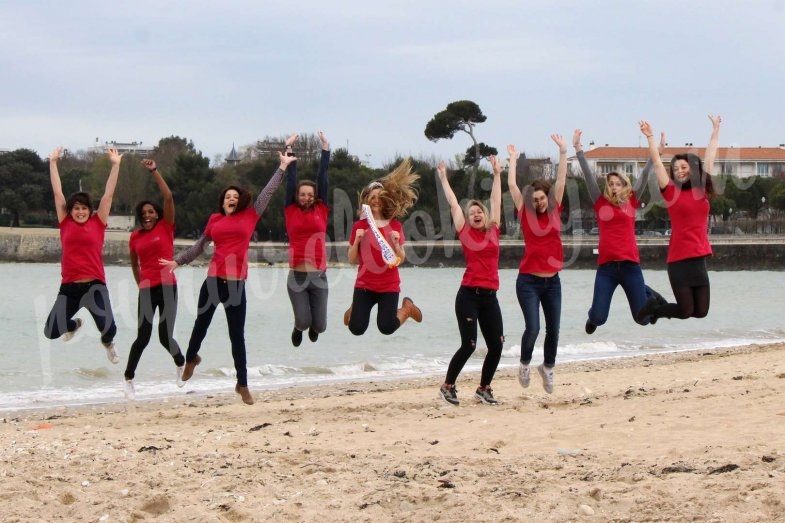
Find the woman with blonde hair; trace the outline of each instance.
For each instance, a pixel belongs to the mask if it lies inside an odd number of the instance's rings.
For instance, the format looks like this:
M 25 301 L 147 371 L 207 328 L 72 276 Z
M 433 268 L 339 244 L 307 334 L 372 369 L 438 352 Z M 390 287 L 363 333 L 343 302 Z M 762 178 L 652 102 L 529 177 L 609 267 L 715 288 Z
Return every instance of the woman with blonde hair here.
M 466 268 L 455 301 L 455 312 L 462 344 L 450 361 L 444 383 L 440 388 L 440 395 L 448 404 L 459 405 L 455 384 L 459 374 L 476 348 L 478 325 L 486 342 L 487 350 L 482 369 L 479 386 L 475 392 L 475 398 L 486 405 L 494 405 L 498 403 L 493 396 L 490 384 L 498 367 L 503 347 L 503 320 L 497 296 L 499 285 L 498 269 L 500 250 L 499 246 L 501 210 L 501 166 L 495 155 L 488 157 L 494 172 L 491 193 L 490 212 L 481 201 L 471 199 L 463 210 L 449 184 L 445 165 L 443 161 L 438 164 L 437 173 L 449 205 L 451 214 L 466 261 Z
M 612 297 L 619 284 L 626 294 L 633 320 L 642 325 L 656 322 L 656 318 L 646 317 L 638 318 L 638 314 L 650 296 L 664 303 L 663 298 L 645 284 L 640 264 L 640 257 L 635 235 L 635 225 L 636 211 L 647 185 L 651 165 L 648 161 L 634 187 L 625 173 L 613 172 L 607 174 L 605 188 L 601 193 L 594 173 L 586 160 L 581 143 L 581 129 L 575 129 L 573 136 L 573 143 L 586 183 L 587 189 L 593 205 L 599 228 L 598 266 L 595 278 L 593 298 L 585 326 L 586 333 L 591 334 L 607 321 Z M 663 132 L 660 147 L 664 147 L 665 137 Z
M 367 185 L 359 194 L 359 219 L 353 225 L 349 242 L 348 261 L 359 266 L 351 306 L 344 314 L 344 323 L 354 335 L 362 335 L 369 327 L 371 308 L 377 304 L 377 325 L 380 332 L 386 335 L 393 334 L 409 317 L 420 323 L 423 315 L 410 298 L 405 297 L 399 309 L 398 304 L 400 289 L 400 278 L 398 266 L 405 258 L 403 228 L 397 218 L 402 217 L 415 202 L 418 195 L 413 184 L 420 178 L 412 169 L 411 161 L 407 158 L 394 170 L 386 176 Z

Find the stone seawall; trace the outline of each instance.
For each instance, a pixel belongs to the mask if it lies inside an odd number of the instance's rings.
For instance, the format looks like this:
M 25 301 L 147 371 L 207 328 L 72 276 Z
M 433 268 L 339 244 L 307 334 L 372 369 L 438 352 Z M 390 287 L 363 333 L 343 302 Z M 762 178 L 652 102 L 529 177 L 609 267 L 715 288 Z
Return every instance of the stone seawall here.
M 710 270 L 785 270 L 785 238 L 747 236 L 747 237 L 712 239 L 714 254 L 708 261 Z M 58 229 L 0 228 L 0 262 L 42 262 L 59 263 L 61 253 Z M 409 242 L 405 245 L 407 253 L 406 265 L 426 267 L 464 267 L 464 260 L 460 245 L 456 242 Z M 569 268 L 592 269 L 596 267 L 597 237 L 582 237 L 578 240 L 564 238 L 565 267 Z M 104 259 L 107 264 L 129 264 L 128 239 L 131 233 L 107 231 L 104 249 Z M 643 268 L 664 269 L 667 252 L 667 238 L 657 239 L 640 239 L 639 248 Z M 248 259 L 255 263 L 287 264 L 287 244 L 269 243 L 252 243 Z M 523 251 L 522 242 L 506 241 L 501 244 L 500 268 L 517 268 Z M 347 264 L 347 242 L 329 243 L 329 256 L 331 264 Z M 177 239 L 175 243 L 177 252 L 192 245 L 193 241 Z M 198 263 L 207 263 L 208 257 L 201 257 Z

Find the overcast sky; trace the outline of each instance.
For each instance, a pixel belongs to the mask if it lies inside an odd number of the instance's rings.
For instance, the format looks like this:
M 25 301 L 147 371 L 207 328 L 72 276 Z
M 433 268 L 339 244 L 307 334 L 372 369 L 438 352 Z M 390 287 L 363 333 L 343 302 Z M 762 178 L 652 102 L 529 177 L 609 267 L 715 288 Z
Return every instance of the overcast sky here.
M 639 145 L 638 119 L 648 118 L 656 130 L 667 130 L 670 144 L 705 144 L 712 128 L 706 114 L 722 114 L 721 145 L 772 146 L 785 142 L 785 123 L 782 100 L 785 89 L 785 0 L 531 1 L 384 1 L 188 1 L 78 2 L 0 1 L 0 105 L 0 149 L 31 148 L 44 155 L 59 144 L 77 150 L 108 140 L 154 143 L 170 134 L 187 137 L 210 159 L 268 135 L 324 130 L 334 147 L 348 147 L 350 152 L 378 167 L 398 155 L 453 157 L 471 144 L 464 134 L 433 144 L 422 135 L 427 121 L 450 102 L 463 99 L 475 100 L 489 119 L 477 128 L 478 139 L 502 150 L 511 142 L 530 155 L 554 155 L 557 149 L 548 136 L 555 131 L 568 136 L 576 126 L 584 129 L 584 142 L 628 146 Z

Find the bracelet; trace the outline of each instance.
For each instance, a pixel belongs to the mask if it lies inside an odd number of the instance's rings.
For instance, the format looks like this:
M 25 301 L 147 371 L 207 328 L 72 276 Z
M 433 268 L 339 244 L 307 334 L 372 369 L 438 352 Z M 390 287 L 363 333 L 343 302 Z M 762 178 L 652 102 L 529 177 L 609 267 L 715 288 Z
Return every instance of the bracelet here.
M 151 173 L 155 173 L 153 172 L 157 171 L 157 167 L 155 168 L 154 168 L 150 170 L 147 170 Z
M 649 138 L 653 137 L 653 134 L 647 134 L 649 135 L 645 135 L 645 137 Z

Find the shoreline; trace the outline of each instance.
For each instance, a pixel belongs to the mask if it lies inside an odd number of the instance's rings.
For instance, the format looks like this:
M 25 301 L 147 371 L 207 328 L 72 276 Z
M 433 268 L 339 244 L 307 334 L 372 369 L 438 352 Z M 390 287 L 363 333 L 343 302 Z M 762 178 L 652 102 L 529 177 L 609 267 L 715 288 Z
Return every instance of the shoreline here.
M 438 379 L 422 378 L 287 389 L 255 394 L 258 403 L 247 407 L 233 394 L 139 403 L 51 410 L 3 418 L 0 440 L 1 496 L 15 501 L 6 505 L 5 521 L 50 520 L 130 521 L 159 518 L 164 521 L 472 521 L 785 521 L 785 434 L 781 429 L 785 413 L 785 345 L 746 346 L 558 364 L 554 395 L 545 395 L 535 374 L 530 389 L 520 389 L 514 368 L 501 371 L 493 382 L 499 407 L 480 405 L 471 399 L 478 374 L 461 375 L 457 384 L 461 407 L 452 407 L 437 398 Z

